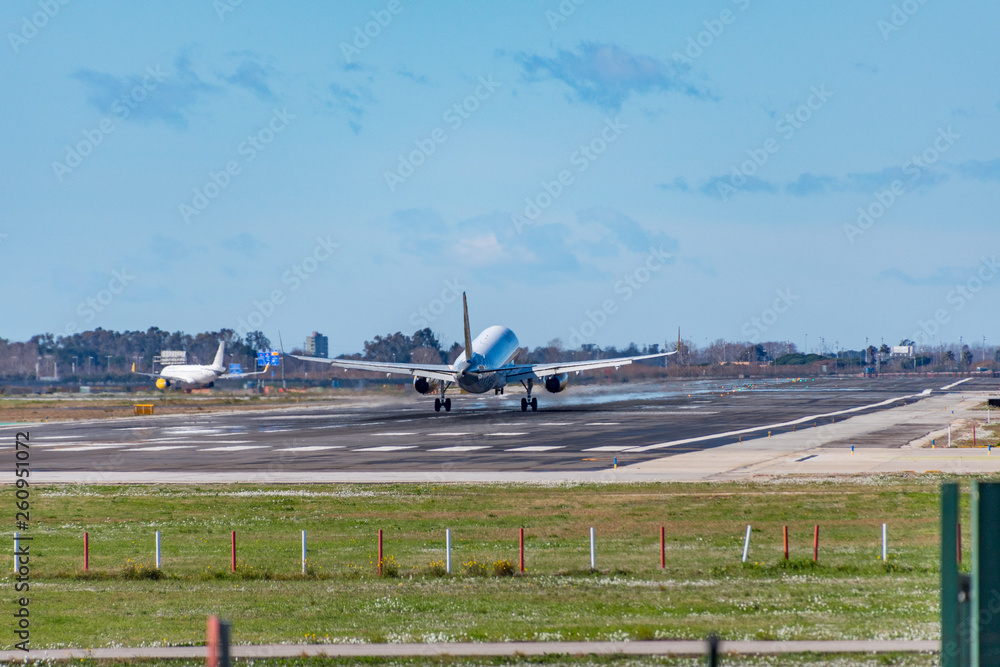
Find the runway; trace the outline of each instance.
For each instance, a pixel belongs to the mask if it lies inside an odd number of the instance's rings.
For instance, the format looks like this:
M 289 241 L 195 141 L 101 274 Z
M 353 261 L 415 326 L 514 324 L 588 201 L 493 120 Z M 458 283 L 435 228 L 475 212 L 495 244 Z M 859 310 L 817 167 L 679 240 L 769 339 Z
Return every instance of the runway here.
M 998 389 L 993 378 L 972 378 L 952 387 L 953 379 L 921 377 L 884 379 L 832 378 L 801 380 L 677 381 L 659 384 L 574 387 L 559 395 L 539 393 L 539 412 L 520 412 L 520 393 L 501 396 L 454 395 L 451 413 L 435 413 L 428 399 L 415 394 L 397 399 L 348 398 L 317 405 L 260 411 L 161 416 L 0 427 L 0 442 L 10 450 L 16 430 L 30 430 L 32 473 L 41 481 L 234 481 L 425 480 L 463 478 L 471 480 L 512 479 L 511 474 L 556 479 L 582 479 L 614 469 L 616 458 L 619 472 L 670 468 L 671 459 L 732 446 L 770 435 L 776 444 L 783 433 L 799 440 L 812 429 L 927 401 Z M 936 426 L 891 421 L 868 446 L 899 447 Z M 848 441 L 828 440 L 810 446 L 849 447 Z

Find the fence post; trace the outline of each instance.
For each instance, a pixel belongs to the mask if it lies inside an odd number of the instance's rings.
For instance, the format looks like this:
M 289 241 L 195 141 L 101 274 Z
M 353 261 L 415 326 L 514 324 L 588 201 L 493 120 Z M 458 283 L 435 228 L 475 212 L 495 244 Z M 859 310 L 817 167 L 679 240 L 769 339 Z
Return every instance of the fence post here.
M 156 569 L 160 570 L 161 562 L 161 535 L 160 531 L 156 531 L 155 536 L 155 561 Z
M 882 523 L 882 558 L 883 562 L 887 562 L 887 527 L 886 523 Z
M 307 534 L 306 530 L 301 530 L 301 550 L 302 570 L 302 574 L 305 575 L 307 568 Z
M 84 570 L 85 572 L 89 570 L 89 534 L 85 531 L 84 538 Z
M 378 528 L 378 575 L 381 576 L 383 575 L 383 530 Z
M 665 527 L 661 525 L 660 530 L 660 565 L 661 569 L 665 569 Z
M 818 563 L 818 555 L 819 533 L 819 526 L 817 523 L 814 527 L 814 548 L 813 561 Z
M 524 529 L 520 527 L 519 532 L 519 569 L 522 574 L 525 570 L 525 565 L 524 542 Z
M 784 558 L 787 562 L 789 559 L 789 551 L 788 532 L 788 528 L 786 524 L 783 528 L 783 540 Z
M 596 570 L 596 559 L 595 536 L 595 531 L 594 527 L 590 527 L 590 556 L 591 570 Z
M 748 525 L 747 527 L 742 557 L 742 562 L 747 562 L 751 533 L 751 525 Z
M 235 573 L 237 568 L 236 543 L 236 530 L 231 531 L 231 571 Z
M 450 575 L 451 573 L 451 530 L 446 528 L 446 573 Z

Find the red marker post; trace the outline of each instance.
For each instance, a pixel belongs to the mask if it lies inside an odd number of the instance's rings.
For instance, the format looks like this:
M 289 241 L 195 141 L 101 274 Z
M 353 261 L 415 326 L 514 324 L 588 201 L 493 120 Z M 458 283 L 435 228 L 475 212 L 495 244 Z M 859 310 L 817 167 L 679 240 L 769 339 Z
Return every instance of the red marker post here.
M 787 525 L 783 527 L 783 542 L 784 558 L 786 561 L 789 560 L 789 548 L 788 533 L 788 529 Z
M 383 575 L 383 530 L 379 528 L 378 533 L 378 575 L 381 576 Z
M 519 569 L 521 573 L 525 572 L 525 565 L 524 542 L 524 529 L 520 527 L 519 532 Z
M 818 524 L 814 526 L 814 554 L 813 561 L 818 563 L 818 555 L 819 533 L 819 526 Z
M 665 569 L 665 527 L 661 525 L 660 530 L 660 565 L 661 569 Z

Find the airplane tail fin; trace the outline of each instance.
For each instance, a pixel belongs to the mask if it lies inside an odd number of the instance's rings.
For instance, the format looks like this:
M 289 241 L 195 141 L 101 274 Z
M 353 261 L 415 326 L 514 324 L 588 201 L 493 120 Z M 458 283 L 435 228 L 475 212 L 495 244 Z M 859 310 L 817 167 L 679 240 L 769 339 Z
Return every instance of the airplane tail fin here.
M 471 360 L 472 354 L 472 340 L 468 312 L 466 295 L 463 291 L 463 303 L 464 325 L 465 349 L 465 360 Z
M 212 369 L 218 371 L 225 371 L 224 361 L 225 342 L 220 340 L 219 346 L 212 365 Z

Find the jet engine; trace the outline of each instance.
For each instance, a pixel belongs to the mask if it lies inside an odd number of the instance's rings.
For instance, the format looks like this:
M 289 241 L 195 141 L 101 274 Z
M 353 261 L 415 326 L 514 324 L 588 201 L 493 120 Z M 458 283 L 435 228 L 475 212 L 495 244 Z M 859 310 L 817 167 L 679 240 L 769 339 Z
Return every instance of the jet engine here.
M 157 378 L 155 382 L 155 386 L 159 389 L 164 389 L 169 388 L 170 384 L 169 380 L 162 378 Z
M 546 390 L 552 393 L 557 393 L 562 391 L 565 389 L 568 382 L 568 373 L 562 373 L 557 375 L 551 375 L 545 378 L 545 386 Z
M 426 394 L 436 391 L 438 383 L 427 378 L 418 376 L 413 379 L 413 386 L 416 391 L 421 394 Z

